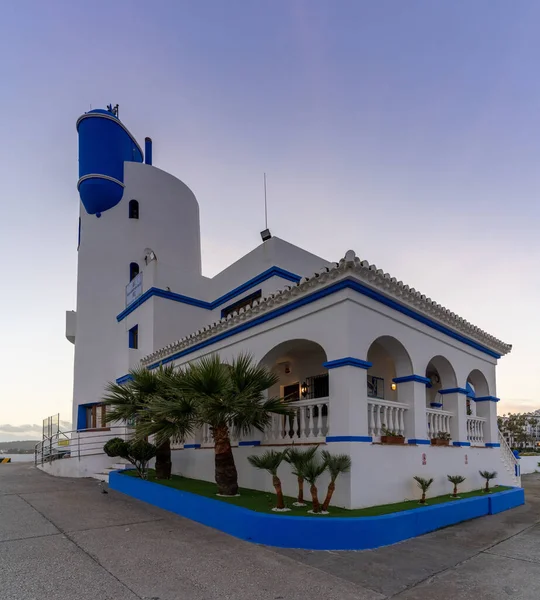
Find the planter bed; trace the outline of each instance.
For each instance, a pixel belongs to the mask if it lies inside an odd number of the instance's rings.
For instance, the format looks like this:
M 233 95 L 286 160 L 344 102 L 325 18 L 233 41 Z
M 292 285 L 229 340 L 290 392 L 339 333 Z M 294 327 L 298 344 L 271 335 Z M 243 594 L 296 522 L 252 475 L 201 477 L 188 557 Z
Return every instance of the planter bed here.
M 133 476 L 132 472 L 111 472 L 109 482 L 110 488 L 247 541 L 280 547 L 326 550 L 369 549 L 391 544 L 466 520 L 490 514 L 493 500 L 497 502 L 495 513 L 525 503 L 522 488 L 495 488 L 492 494 L 484 494 L 480 491 L 462 494 L 460 500 L 449 500 L 449 496 L 428 499 L 428 506 L 423 506 L 414 501 L 355 510 L 349 510 L 331 507 L 329 516 L 312 516 L 307 514 L 308 507 L 294 509 L 289 512 L 278 514 L 271 512 L 274 501 L 272 494 L 241 488 L 239 498 L 216 498 L 214 484 L 197 480 L 176 477 L 167 482 L 145 481 Z M 294 500 L 287 497 L 286 501 L 289 505 Z

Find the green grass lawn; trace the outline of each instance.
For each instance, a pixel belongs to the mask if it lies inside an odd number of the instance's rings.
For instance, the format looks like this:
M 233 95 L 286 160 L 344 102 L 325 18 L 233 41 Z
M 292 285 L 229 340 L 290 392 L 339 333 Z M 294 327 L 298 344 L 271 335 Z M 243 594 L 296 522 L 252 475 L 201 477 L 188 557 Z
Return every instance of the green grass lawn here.
M 231 498 L 218 497 L 215 483 L 173 475 L 171 480 L 157 480 L 154 471 L 149 470 L 148 481 L 239 506 L 258 512 L 277 514 L 285 516 L 312 516 L 307 511 L 312 507 L 295 507 L 291 505 L 297 499 L 285 496 L 285 505 L 292 510 L 282 513 L 276 513 L 271 510 L 275 505 L 275 494 L 240 487 L 240 496 Z M 331 506 L 328 515 L 320 515 L 320 517 L 361 517 L 382 515 L 412 509 L 422 509 L 426 505 L 420 505 L 417 500 L 396 503 L 352 510 Z M 449 502 L 460 501 L 451 498 L 451 494 L 427 499 L 428 506 Z M 484 495 L 483 490 L 477 490 L 460 494 L 461 499 Z M 123 475 L 137 477 L 136 470 L 123 471 Z M 493 486 L 493 491 L 504 491 L 512 488 L 501 486 Z M 327 491 L 322 488 L 319 493 L 321 503 Z M 308 493 L 307 484 L 304 493 Z M 337 483 L 339 487 L 339 478 Z

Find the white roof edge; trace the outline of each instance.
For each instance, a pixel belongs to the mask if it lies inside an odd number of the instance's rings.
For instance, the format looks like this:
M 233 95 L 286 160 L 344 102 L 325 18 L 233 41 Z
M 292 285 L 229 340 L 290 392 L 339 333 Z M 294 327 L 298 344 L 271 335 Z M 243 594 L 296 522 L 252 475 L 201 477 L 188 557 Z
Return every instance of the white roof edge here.
M 234 313 L 144 357 L 141 362 L 145 366 L 164 359 L 181 350 L 198 343 L 238 324 L 252 319 L 281 305 L 313 292 L 317 288 L 321 288 L 339 279 L 352 276 L 360 282 L 394 300 L 417 311 L 462 335 L 484 346 L 502 356 L 510 352 L 512 347 L 467 321 L 419 292 L 367 262 L 359 259 L 353 250 L 349 250 L 340 261 L 322 269 L 309 277 L 304 277 L 296 284 L 287 285 L 280 290 L 258 301 L 254 301 L 251 306 Z

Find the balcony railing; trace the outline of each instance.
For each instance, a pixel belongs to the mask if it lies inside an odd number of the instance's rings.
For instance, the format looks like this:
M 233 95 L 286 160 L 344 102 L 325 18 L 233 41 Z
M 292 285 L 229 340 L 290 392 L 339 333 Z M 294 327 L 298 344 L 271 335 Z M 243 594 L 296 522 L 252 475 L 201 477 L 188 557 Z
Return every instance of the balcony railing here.
M 383 400 L 368 398 L 368 427 L 369 435 L 373 437 L 384 435 L 384 430 L 392 431 L 399 435 L 405 436 L 405 412 L 409 407 L 407 404 Z
M 427 436 L 429 439 L 436 438 L 439 432 L 450 434 L 451 430 L 450 428 L 453 415 L 453 413 L 437 409 L 427 408 L 426 410 L 427 432 Z
M 467 419 L 467 440 L 472 444 L 484 444 L 484 425 L 486 421 L 486 418 L 480 417 L 476 417 L 469 416 Z
M 280 444 L 287 443 L 312 443 L 323 442 L 329 430 L 329 397 L 295 401 L 290 406 L 292 414 L 288 416 L 273 415 L 270 426 L 265 430 L 263 443 L 267 444 L 276 443 Z

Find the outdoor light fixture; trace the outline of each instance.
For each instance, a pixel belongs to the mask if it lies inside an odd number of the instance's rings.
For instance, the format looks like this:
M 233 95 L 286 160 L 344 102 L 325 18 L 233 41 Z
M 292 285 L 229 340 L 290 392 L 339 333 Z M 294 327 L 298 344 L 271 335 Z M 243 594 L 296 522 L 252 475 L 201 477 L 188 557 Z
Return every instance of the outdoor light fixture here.
M 301 386 L 301 394 L 304 399 L 307 395 L 308 391 L 308 386 L 306 382 L 304 381 Z
M 264 242 L 272 238 L 272 236 L 269 229 L 264 229 L 260 234 L 263 242 Z
M 392 392 L 393 390 L 394 392 L 397 388 L 397 384 L 393 382 L 391 385 Z

